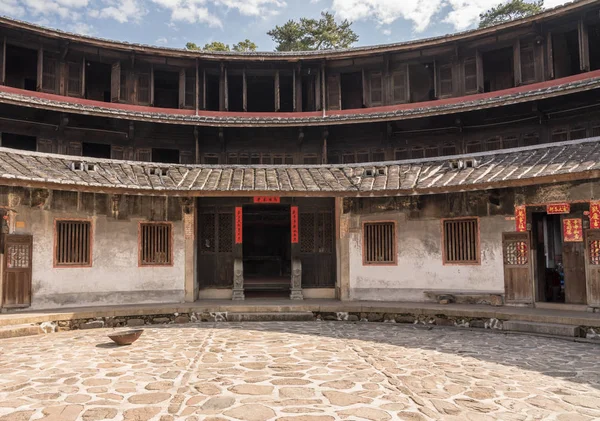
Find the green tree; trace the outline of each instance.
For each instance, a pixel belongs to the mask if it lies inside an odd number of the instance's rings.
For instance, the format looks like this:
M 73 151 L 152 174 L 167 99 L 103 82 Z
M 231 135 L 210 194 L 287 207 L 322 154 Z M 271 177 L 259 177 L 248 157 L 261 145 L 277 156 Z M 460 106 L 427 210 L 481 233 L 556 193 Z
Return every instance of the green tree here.
M 318 50 L 339 49 L 348 48 L 358 41 L 359 37 L 351 28 L 352 22 L 345 20 L 338 24 L 335 20 L 335 16 L 331 13 L 322 11 L 320 20 L 314 19 L 302 18 L 298 21 L 291 20 L 287 22 L 282 26 L 277 26 L 267 33 L 277 43 L 276 51 L 305 51 Z
M 220 52 L 225 52 L 232 51 L 229 45 L 218 41 L 214 41 L 206 44 L 203 48 L 192 42 L 188 42 L 185 49 L 197 51 Z M 233 51 L 240 52 L 257 51 L 257 45 L 253 42 L 248 39 L 233 45 Z
M 544 0 L 534 0 L 533 2 L 529 3 L 522 0 L 511 0 L 510 2 L 498 5 L 481 14 L 480 15 L 480 19 L 479 28 L 484 28 L 504 22 L 529 16 L 542 12 L 544 7 Z
M 257 50 L 257 45 L 253 42 L 248 39 L 245 40 L 233 45 L 233 51 L 240 52 L 253 52 Z

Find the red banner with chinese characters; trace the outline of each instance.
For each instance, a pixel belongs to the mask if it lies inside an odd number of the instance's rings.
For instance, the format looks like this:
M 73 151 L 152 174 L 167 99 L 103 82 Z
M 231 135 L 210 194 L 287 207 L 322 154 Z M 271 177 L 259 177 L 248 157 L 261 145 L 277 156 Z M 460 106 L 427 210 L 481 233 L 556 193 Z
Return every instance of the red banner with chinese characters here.
M 519 206 L 515 208 L 515 212 L 516 230 L 518 232 L 524 232 L 527 230 L 526 221 L 526 206 Z
M 578 218 L 576 219 L 564 219 L 563 222 L 564 238 L 564 242 L 583 242 L 583 236 L 582 219 Z
M 600 202 L 591 202 L 590 205 L 589 217 L 590 219 L 590 229 L 600 229 Z
M 255 197 L 254 198 L 254 203 L 257 204 L 261 203 L 266 204 L 277 204 L 281 203 L 281 198 L 279 197 L 259 196 Z
M 235 243 L 238 244 L 242 244 L 243 242 L 243 212 L 242 207 L 236 207 L 235 210 Z
M 291 206 L 291 243 L 294 244 L 298 244 L 299 242 L 299 233 L 298 210 L 298 206 Z
M 558 204 L 553 204 L 547 205 L 547 214 L 569 214 L 570 212 L 570 204 L 568 203 L 556 203 Z

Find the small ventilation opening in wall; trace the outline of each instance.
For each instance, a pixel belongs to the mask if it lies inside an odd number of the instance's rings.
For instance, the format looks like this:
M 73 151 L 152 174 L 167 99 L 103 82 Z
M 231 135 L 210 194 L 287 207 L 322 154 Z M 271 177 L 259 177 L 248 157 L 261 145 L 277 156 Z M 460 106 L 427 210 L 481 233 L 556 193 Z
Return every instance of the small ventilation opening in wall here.
M 75 171 L 83 171 L 84 168 L 84 164 L 81 162 L 73 162 L 71 165 L 71 169 Z
M 372 169 L 366 169 L 365 171 L 365 175 L 368 177 L 373 177 L 374 175 L 374 170 Z
M 92 172 L 96 171 L 96 165 L 94 164 L 86 164 L 86 169 L 88 172 Z
M 465 167 L 468 168 L 476 168 L 477 166 L 477 161 L 474 159 L 467 159 L 469 160 L 465 160 Z
M 380 175 L 386 175 L 386 168 L 380 168 L 377 170 L 377 174 Z
M 462 162 L 460 161 L 450 161 L 449 164 L 450 168 L 453 169 L 461 169 L 462 167 Z
M 149 170 L 149 174 L 151 175 L 162 176 L 166 176 L 168 173 L 168 168 L 150 168 Z

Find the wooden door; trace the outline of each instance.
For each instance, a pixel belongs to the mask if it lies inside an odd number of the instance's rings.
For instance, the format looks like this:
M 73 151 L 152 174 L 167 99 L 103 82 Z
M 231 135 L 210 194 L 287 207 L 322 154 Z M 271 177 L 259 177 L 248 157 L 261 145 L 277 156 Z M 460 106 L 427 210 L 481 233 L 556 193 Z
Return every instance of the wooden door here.
M 7 308 L 24 307 L 30 306 L 31 302 L 32 267 L 31 263 L 32 257 L 32 236 L 22 235 L 7 235 L 5 240 L 4 261 L 3 288 L 3 307 Z
M 503 233 L 503 255 L 504 269 L 505 291 L 505 299 L 507 303 L 522 304 L 529 304 L 533 303 L 533 292 L 531 275 L 530 232 L 517 233 L 513 232 L 511 233 Z
M 585 235 L 586 239 L 585 243 L 586 247 L 585 259 L 586 263 L 587 279 L 587 303 L 589 307 L 600 308 L 600 230 L 588 230 Z
M 199 251 L 198 256 L 198 279 L 200 288 L 228 288 L 233 285 L 234 253 L 234 220 L 233 207 L 208 207 L 199 209 L 198 214 Z
M 300 256 L 302 264 L 302 288 L 334 288 L 336 279 L 335 240 L 335 230 L 334 213 L 332 209 L 311 209 L 306 207 L 300 206 L 299 225 L 299 230 Z
M 586 304 L 586 298 L 585 248 L 584 242 L 565 242 L 563 245 L 563 260 L 565 284 L 565 302 L 569 304 Z

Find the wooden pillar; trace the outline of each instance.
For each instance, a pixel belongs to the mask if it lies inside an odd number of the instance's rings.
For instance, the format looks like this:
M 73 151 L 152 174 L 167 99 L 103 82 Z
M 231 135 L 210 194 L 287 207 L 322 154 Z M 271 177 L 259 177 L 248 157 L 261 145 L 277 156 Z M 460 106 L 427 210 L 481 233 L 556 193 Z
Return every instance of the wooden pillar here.
M 327 164 L 328 162 L 328 137 L 329 133 L 327 128 L 326 127 L 323 131 L 323 138 L 321 163 L 323 164 Z
M 350 251 L 349 240 L 349 234 L 348 230 L 351 216 L 351 214 L 343 215 L 343 198 L 337 197 L 335 200 L 335 211 L 336 255 L 337 276 L 336 285 L 336 298 L 342 301 L 346 301 L 350 300 L 350 272 L 349 255 Z
M 280 102 L 281 104 L 280 97 L 280 72 L 278 69 L 275 73 L 275 77 L 274 81 L 275 91 L 274 106 L 275 112 L 279 112 L 280 110 Z
M 221 63 L 220 68 L 220 72 L 219 95 L 219 111 L 228 111 L 228 103 L 227 74 L 227 70 L 224 63 Z
M 367 86 L 367 81 L 365 69 L 363 69 L 365 68 L 361 69 L 362 83 L 362 104 L 364 108 L 368 108 L 370 103 L 368 99 Z M 382 86 L 384 96 L 385 94 L 385 85 L 383 82 L 383 77 L 382 80 Z
M 300 62 L 294 72 L 296 76 L 295 79 L 295 93 L 296 91 L 295 100 L 295 111 L 302 112 L 303 108 L 302 84 L 302 75 Z
M 0 85 L 5 85 L 6 81 L 6 37 L 3 37 L 1 49 L 0 54 L 1 55 L 0 60 Z
M 552 33 L 548 32 L 546 36 L 546 61 L 547 75 L 547 79 L 551 80 L 555 78 L 554 63 L 554 57 L 552 39 Z
M 179 107 L 180 109 L 184 108 L 187 104 L 185 104 L 186 81 L 186 71 L 184 68 L 180 68 L 179 73 Z
M 207 109 L 206 100 L 206 72 L 207 71 L 203 70 L 202 75 L 202 82 L 203 86 L 202 91 L 202 109 L 205 110 Z
M 321 67 L 321 104 L 324 117 L 325 115 L 327 106 L 326 97 L 327 93 L 326 80 L 325 67 L 325 63 L 323 63 Z
M 40 46 L 38 50 L 37 69 L 37 82 L 36 87 L 37 91 L 41 91 L 42 90 L 43 78 L 43 62 L 44 52 L 43 47 Z
M 201 150 L 200 152 L 199 134 L 199 130 L 198 126 L 195 126 L 193 131 L 194 135 L 195 147 L 195 162 L 196 164 L 200 164 L 200 158 Z
M 195 101 L 195 113 L 197 116 L 199 111 L 200 95 L 200 89 L 199 70 L 199 66 L 198 59 L 196 59 L 195 62 L 195 97 L 194 95 Z M 196 163 L 198 163 L 198 159 L 196 157 Z
M 296 89 L 297 88 L 296 83 L 296 72 L 294 68 L 292 71 L 292 75 L 293 81 L 292 79 L 293 91 L 293 100 L 292 98 L 293 104 L 293 112 L 296 112 L 297 110 L 297 105 L 296 98 L 297 94 Z
M 235 208 L 234 221 L 234 246 L 233 250 L 234 264 L 234 283 L 232 300 L 237 301 L 245 300 L 244 287 L 243 254 L 243 215 L 242 206 Z
M 243 101 L 243 111 L 246 112 L 248 111 L 247 102 L 247 85 L 246 70 L 245 67 L 242 71 L 243 93 L 242 91 Z
M 589 45 L 588 28 L 582 17 L 578 23 L 579 54 L 580 60 L 580 69 L 582 72 L 586 72 L 590 70 Z
M 150 106 L 154 106 L 155 98 L 155 88 L 154 69 L 153 64 L 151 64 L 150 67 L 150 79 L 149 94 Z
M 316 73 L 315 82 L 315 109 L 316 111 L 320 111 L 322 106 L 321 97 L 322 97 L 321 92 L 321 71 L 319 68 Z
M 182 201 L 184 228 L 184 257 L 185 261 L 184 266 L 184 279 L 185 302 L 189 303 L 195 301 L 198 295 L 197 268 L 197 255 L 196 236 L 197 216 L 194 198 L 185 198 L 180 200 Z M 172 201 L 177 199 L 168 199 Z
M 392 83 L 391 82 L 390 59 L 389 54 L 385 54 L 383 59 L 384 61 L 384 66 L 382 76 L 382 96 L 383 94 L 382 100 L 384 105 L 388 105 L 393 103 L 393 93 L 391 90 Z M 370 97 L 369 102 L 370 104 Z M 408 84 L 407 87 L 408 90 Z
M 86 60 L 85 55 L 82 60 L 81 82 L 81 97 L 85 99 L 86 87 Z
M 302 285 L 302 265 L 300 255 L 299 232 L 299 210 L 298 206 L 290 206 L 291 230 L 291 271 L 290 300 L 303 300 Z
M 521 59 L 520 44 L 520 40 L 516 40 L 513 46 L 513 50 L 514 72 L 514 84 L 516 88 L 522 84 Z

